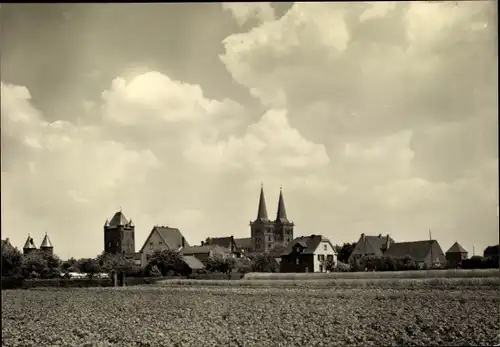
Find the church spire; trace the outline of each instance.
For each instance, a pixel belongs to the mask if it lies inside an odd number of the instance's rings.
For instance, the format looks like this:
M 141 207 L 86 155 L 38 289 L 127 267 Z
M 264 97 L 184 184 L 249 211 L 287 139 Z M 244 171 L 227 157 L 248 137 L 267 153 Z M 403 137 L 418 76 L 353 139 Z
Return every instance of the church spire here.
M 288 221 L 287 218 L 286 210 L 284 200 L 282 191 L 282 187 L 280 185 L 280 192 L 278 204 L 277 215 L 277 221 L 286 222 Z
M 259 203 L 258 211 L 257 220 L 266 221 L 268 220 L 268 217 L 266 204 L 264 194 L 263 185 L 261 182 L 261 189 Z

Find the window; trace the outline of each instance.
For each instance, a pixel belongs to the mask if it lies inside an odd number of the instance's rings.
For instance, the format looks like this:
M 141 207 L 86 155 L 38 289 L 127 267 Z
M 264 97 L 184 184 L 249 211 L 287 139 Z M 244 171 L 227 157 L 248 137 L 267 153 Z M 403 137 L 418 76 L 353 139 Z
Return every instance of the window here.
M 324 245 L 324 249 L 326 252 L 327 248 L 327 245 L 325 243 Z
M 110 242 L 108 242 L 108 247 L 111 247 L 112 243 Z
M 327 260 L 329 261 L 333 261 L 333 255 L 327 255 Z
M 298 258 L 296 258 L 296 265 L 299 265 L 300 263 L 300 259 Z
M 116 247 L 119 247 L 119 242 L 116 242 Z
M 321 262 L 321 255 L 319 255 L 317 257 L 319 262 L 320 260 Z
M 300 247 L 296 247 L 296 252 L 299 253 L 300 251 Z
M 162 245 L 164 243 L 161 241 L 159 241 L 159 245 Z

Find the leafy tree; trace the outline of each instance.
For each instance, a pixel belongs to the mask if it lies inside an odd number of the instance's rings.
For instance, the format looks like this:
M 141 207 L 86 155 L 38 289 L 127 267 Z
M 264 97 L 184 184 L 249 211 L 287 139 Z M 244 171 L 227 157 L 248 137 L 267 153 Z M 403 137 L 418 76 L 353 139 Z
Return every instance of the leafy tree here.
M 22 267 L 22 271 L 23 277 L 28 278 L 38 278 L 45 274 L 49 272 L 49 268 L 47 264 L 47 261 L 43 255 L 39 252 L 31 252 L 23 257 Z
M 236 268 L 239 273 L 243 274 L 248 273 L 252 271 L 252 262 L 249 258 L 245 257 L 243 257 L 235 259 L 235 263 L 234 267 Z
M 327 271 L 331 271 L 331 272 L 335 271 L 336 267 L 336 264 L 334 260 L 333 259 L 331 260 L 328 259 L 323 262 L 323 265 Z
M 2 254 L 1 273 L 2 277 L 21 277 L 22 275 L 23 254 L 16 248 L 7 246 L 2 248 Z
M 255 272 L 278 272 L 279 270 L 279 265 L 275 258 L 270 255 L 271 254 L 266 253 L 262 253 L 257 255 L 253 257 L 252 262 L 252 271 Z
M 76 259 L 72 258 L 62 262 L 61 265 L 61 270 L 65 272 L 75 272 L 79 271 L 78 268 L 77 264 L 78 262 Z
M 158 250 L 153 253 L 149 258 L 148 264 L 145 270 L 146 273 L 150 273 L 153 266 L 157 266 L 163 276 L 170 274 L 180 274 L 184 271 L 185 265 L 181 255 L 178 251 L 174 250 Z
M 88 278 L 93 278 L 95 274 L 101 272 L 101 268 L 99 263 L 96 259 L 90 258 L 84 258 L 77 261 L 77 266 L 80 272 L 88 274 Z
M 135 264 L 134 260 L 130 257 L 126 255 L 120 254 L 109 254 L 103 253 L 96 258 L 100 266 L 102 271 L 109 273 L 115 271 L 124 272 L 128 276 L 135 276 L 142 275 L 142 268 Z
M 206 266 L 207 270 L 216 272 L 220 272 L 228 274 L 231 272 L 235 264 L 235 261 L 233 257 L 229 255 L 219 251 L 213 250 L 209 258 Z
M 351 243 L 345 243 L 341 246 L 336 246 L 335 248 L 337 252 L 337 257 L 338 261 L 345 263 L 349 263 L 349 257 L 354 249 L 356 245 L 356 241 Z
M 161 277 L 162 275 L 161 271 L 159 269 L 156 265 L 153 265 L 149 270 L 148 276 L 149 275 L 151 277 Z

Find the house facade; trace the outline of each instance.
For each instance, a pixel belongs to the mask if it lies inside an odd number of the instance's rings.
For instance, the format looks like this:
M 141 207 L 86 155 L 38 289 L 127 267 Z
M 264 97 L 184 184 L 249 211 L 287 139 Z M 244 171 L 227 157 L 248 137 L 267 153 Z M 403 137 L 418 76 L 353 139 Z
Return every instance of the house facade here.
M 146 239 L 142 247 L 139 252 L 140 256 L 140 262 L 141 266 L 146 266 L 148 262 L 148 257 L 157 251 L 168 250 L 179 250 L 185 247 L 189 247 L 189 245 L 182 234 L 179 229 L 166 226 L 154 226 L 150 233 Z
M 337 254 L 332 243 L 325 237 L 321 235 L 314 235 L 299 237 L 290 242 L 282 254 L 280 268 L 281 272 L 327 272 L 325 265 L 327 261 L 337 262 Z
M 460 266 L 461 266 L 462 261 L 468 258 L 468 252 L 457 242 L 455 242 L 448 250 L 446 253 L 446 257 L 447 267 L 452 268 L 456 268 Z

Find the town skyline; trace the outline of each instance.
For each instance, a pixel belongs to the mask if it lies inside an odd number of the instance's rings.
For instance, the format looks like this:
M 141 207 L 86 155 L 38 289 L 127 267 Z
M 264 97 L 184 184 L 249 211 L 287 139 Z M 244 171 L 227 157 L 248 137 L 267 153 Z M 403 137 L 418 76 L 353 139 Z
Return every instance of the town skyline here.
M 498 242 L 498 77 L 496 3 L 485 1 L 456 3 L 403 3 L 217 4 L 24 4 L 1 4 L 2 35 L 1 128 L 2 148 L 2 239 L 9 238 L 12 244 L 21 248 L 29 234 L 38 241 L 46 232 L 60 258 L 94 257 L 103 250 L 103 224 L 120 209 L 136 226 L 136 248 L 142 244 L 155 224 L 178 228 L 192 245 L 215 236 L 249 237 L 249 222 L 256 217 L 260 186 L 263 181 L 269 214 L 274 216 L 282 185 L 289 220 L 295 222 L 294 236 L 324 234 L 332 243 L 355 242 L 363 232 L 368 235 L 389 234 L 397 241 L 428 239 L 428 229 L 445 250 L 457 241 L 473 255 Z

